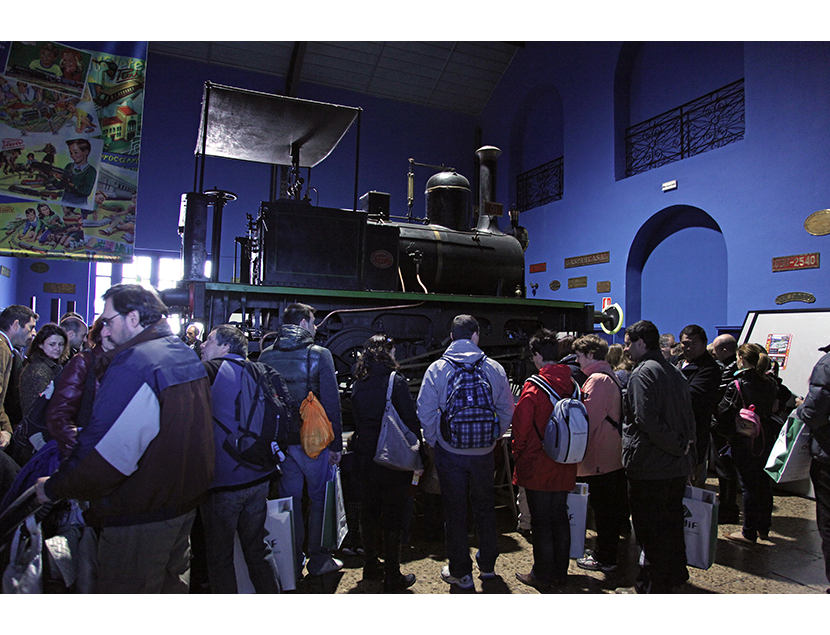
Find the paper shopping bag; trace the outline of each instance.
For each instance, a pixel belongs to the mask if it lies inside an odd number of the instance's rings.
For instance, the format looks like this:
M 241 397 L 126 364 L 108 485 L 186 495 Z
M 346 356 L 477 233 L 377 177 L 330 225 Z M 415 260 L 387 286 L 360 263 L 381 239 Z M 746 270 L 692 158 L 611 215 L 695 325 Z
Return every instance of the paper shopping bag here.
M 765 471 L 777 484 L 805 479 L 809 477 L 812 458 L 810 452 L 810 437 L 809 430 L 802 421 L 791 415 L 781 429 L 767 461 Z
M 706 570 L 711 567 L 714 562 L 716 553 L 718 524 L 718 503 L 716 494 L 708 490 L 687 486 L 683 501 L 684 515 L 684 533 L 687 565 Z
M 294 590 L 296 586 L 294 546 L 293 499 L 289 497 L 267 501 L 268 513 L 265 523 L 267 533 L 265 538 L 271 549 L 272 557 L 276 563 L 281 587 L 283 591 Z M 238 593 L 243 594 L 256 592 L 250 579 L 238 536 L 235 532 L 234 537 L 234 562 L 237 580 Z
M 345 537 L 348 533 L 348 527 L 339 466 L 332 466 L 329 481 L 327 482 L 324 506 L 323 525 L 321 541 L 321 547 L 333 550 L 339 549 Z
M 568 493 L 567 500 L 568 511 L 570 526 L 570 547 L 569 558 L 581 558 L 584 554 L 587 512 L 589 488 L 587 483 L 577 483 L 575 488 L 572 492 Z

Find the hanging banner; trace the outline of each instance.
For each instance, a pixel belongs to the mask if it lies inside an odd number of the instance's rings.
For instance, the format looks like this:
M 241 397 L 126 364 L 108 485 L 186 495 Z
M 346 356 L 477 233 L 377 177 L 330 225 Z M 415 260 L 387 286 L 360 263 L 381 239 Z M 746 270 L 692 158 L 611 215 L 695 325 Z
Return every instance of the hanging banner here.
M 0 255 L 85 260 L 132 261 L 135 238 L 139 156 L 142 122 L 147 43 L 104 42 L 84 47 L 47 41 L 0 42 L 0 150 L 3 164 L 0 174 Z

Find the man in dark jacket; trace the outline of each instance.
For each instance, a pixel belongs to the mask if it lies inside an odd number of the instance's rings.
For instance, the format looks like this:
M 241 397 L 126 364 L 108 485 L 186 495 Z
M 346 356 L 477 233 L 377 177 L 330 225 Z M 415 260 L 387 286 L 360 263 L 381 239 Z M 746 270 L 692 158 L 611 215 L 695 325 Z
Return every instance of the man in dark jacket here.
M 88 522 L 99 529 L 97 591 L 108 593 L 189 592 L 190 557 L 190 533 L 197 507 L 211 483 L 214 465 L 210 385 L 203 365 L 173 333 L 164 318 L 167 309 L 155 292 L 137 285 L 119 284 L 105 292 L 102 337 L 115 347 L 105 354 L 111 358 L 95 396 L 91 420 L 79 434 L 77 444 L 52 477 L 39 479 L 36 489 L 40 503 L 63 498 L 89 501 Z
M 301 502 L 305 482 L 310 502 L 307 570 L 310 575 L 320 575 L 341 569 L 343 565 L 341 561 L 332 557 L 329 549 L 321 547 L 325 493 L 330 464 L 338 464 L 342 453 L 342 432 L 339 393 L 332 355 L 327 349 L 314 344 L 315 323 L 313 307 L 295 302 L 283 311 L 283 324 L 273 345 L 265 349 L 257 360 L 276 369 L 284 379 L 297 409 L 307 397 L 310 391 L 319 399 L 332 425 L 335 440 L 314 459 L 306 455 L 301 445 L 299 432 L 301 420 L 298 410 L 293 412 L 285 461 L 281 465 L 280 496 L 293 498 L 296 554 L 298 576 L 303 567 L 303 555 L 302 546 L 305 534 Z
M 623 462 L 629 482 L 629 500 L 634 530 L 646 560 L 635 583 L 635 590 L 644 593 L 668 593 L 688 580 L 685 555 L 683 500 L 687 478 L 692 473 L 695 462 L 694 450 L 695 426 L 688 384 L 682 374 L 663 357 L 659 344 L 659 332 L 653 323 L 643 320 L 628 327 L 625 333 L 625 349 L 636 365 L 631 374 L 625 401 L 626 418 L 623 430 Z
M 248 343 L 244 334 L 233 325 L 227 324 L 213 328 L 201 348 L 202 360 L 211 382 L 214 424 L 215 471 L 211 489 L 200 508 L 206 543 L 207 567 L 211 593 L 238 593 L 236 572 L 234 566 L 234 535 L 238 534 L 251 582 L 257 594 L 279 592 L 278 573 L 266 540 L 267 499 L 271 477 L 278 468 L 260 468 L 242 463 L 231 456 L 223 446 L 228 434 L 236 432 L 240 422 L 248 419 L 249 412 L 237 412 L 237 398 L 243 387 L 242 373 L 248 373 L 242 365 L 248 356 Z
M 811 453 L 813 457 L 810 472 L 816 499 L 816 519 L 824 556 L 826 577 L 830 583 L 830 366 L 830 345 L 819 349 L 825 353 L 814 366 L 809 382 L 809 390 L 807 396 L 797 409 L 797 416 L 809 427 L 811 434 Z
M 712 424 L 711 433 L 711 440 L 713 444 L 715 453 L 715 466 L 719 482 L 718 493 L 719 507 L 718 522 L 722 524 L 740 524 L 739 516 L 740 510 L 737 501 L 739 489 L 739 477 L 730 453 L 720 454 L 729 443 L 728 439 L 724 436 Z M 721 369 L 721 379 L 718 391 L 717 403 L 719 404 L 726 393 L 727 387 L 733 382 L 737 367 L 737 343 L 735 337 L 730 334 L 721 334 L 713 340 L 714 351 Z
M 719 402 L 718 393 L 722 372 L 717 362 L 707 351 L 708 338 L 704 329 L 696 324 L 692 324 L 683 328 L 680 334 L 680 341 L 683 348 L 683 358 L 675 364 L 686 378 L 689 385 L 696 430 L 695 437 L 696 461 L 693 483 L 700 488 L 705 484 L 707 467 L 711 421 Z

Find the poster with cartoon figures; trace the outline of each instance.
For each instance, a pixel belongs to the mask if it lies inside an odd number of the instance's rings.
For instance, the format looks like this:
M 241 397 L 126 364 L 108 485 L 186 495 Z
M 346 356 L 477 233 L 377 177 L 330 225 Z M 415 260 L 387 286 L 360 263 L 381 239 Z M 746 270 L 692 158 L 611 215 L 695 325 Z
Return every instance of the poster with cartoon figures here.
M 120 54 L 46 41 L 0 42 L 0 159 L 0 255 L 46 258 L 131 261 L 133 253 L 144 89 L 146 42 L 129 43 L 130 55 L 123 55 L 123 43 L 110 43 Z

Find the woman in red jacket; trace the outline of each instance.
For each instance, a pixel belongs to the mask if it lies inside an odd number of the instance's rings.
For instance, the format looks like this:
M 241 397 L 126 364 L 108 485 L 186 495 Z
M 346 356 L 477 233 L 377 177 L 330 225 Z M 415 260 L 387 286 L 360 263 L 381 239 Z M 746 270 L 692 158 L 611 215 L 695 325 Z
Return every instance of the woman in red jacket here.
M 575 488 L 577 465 L 555 463 L 544 451 L 542 440 L 553 406 L 547 394 L 531 382 L 526 382 L 512 418 L 512 446 L 515 463 L 513 483 L 525 488 L 531 518 L 534 564 L 530 573 L 517 573 L 516 577 L 522 583 L 538 588 L 547 588 L 564 585 L 567 581 L 570 545 L 570 528 L 567 505 L 567 494 Z M 532 359 L 543 379 L 560 395 L 571 395 L 574 388 L 570 367 L 556 363 L 558 359 L 558 345 L 555 333 L 544 328 L 530 339 Z

